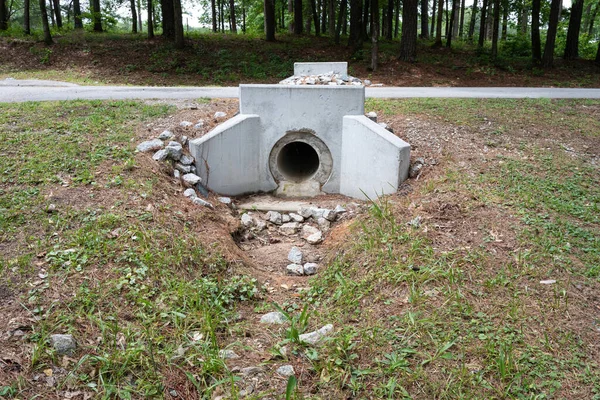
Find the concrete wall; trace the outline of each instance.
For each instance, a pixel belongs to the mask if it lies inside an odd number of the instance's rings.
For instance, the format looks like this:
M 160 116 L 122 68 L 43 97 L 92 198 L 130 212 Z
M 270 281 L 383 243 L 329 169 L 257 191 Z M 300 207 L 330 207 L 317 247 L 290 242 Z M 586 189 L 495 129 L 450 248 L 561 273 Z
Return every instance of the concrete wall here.
M 262 188 L 259 170 L 258 156 L 261 150 L 261 132 L 260 119 L 258 115 L 237 115 L 218 126 L 205 136 L 190 141 L 189 145 L 190 151 L 195 160 L 198 175 L 202 178 L 202 182 L 213 191 L 226 195 L 236 195 L 264 190 Z
M 294 63 L 294 75 L 298 76 L 303 75 L 315 75 L 324 74 L 332 72 L 343 75 L 347 75 L 347 62 L 316 62 L 312 63 Z
M 343 130 L 341 162 L 341 178 L 339 193 L 364 200 L 367 196 L 374 199 L 383 194 L 388 194 L 396 192 L 400 183 L 407 178 L 410 164 L 410 145 L 366 117 L 362 116 L 344 116 L 343 121 Z
M 240 85 L 240 114 L 251 114 L 260 116 L 261 141 L 259 158 L 254 161 L 259 163 L 261 187 L 264 191 L 273 190 L 277 187 L 270 170 L 268 161 L 271 150 L 277 141 L 288 132 L 303 130 L 310 130 L 326 144 L 330 151 L 333 159 L 333 166 L 331 176 L 323 187 L 323 191 L 330 193 L 338 193 L 340 186 L 340 164 L 342 148 L 342 134 L 343 116 L 348 115 L 364 115 L 364 87 L 350 86 L 295 86 L 273 85 Z

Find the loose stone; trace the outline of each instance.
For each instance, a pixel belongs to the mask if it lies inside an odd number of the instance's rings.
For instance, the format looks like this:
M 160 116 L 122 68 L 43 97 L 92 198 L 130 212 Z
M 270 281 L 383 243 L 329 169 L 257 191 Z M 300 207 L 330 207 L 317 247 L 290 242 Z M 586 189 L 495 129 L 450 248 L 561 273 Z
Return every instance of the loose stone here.
M 289 215 L 287 214 L 282 214 L 282 221 L 283 223 L 287 223 L 291 221 L 291 219 Z
M 295 275 L 299 276 L 304 275 L 304 273 L 303 266 L 300 264 L 294 264 L 296 263 L 287 265 L 286 269 L 289 275 Z
M 213 207 L 213 205 L 211 203 L 204 200 L 198 197 L 196 197 L 192 200 L 194 204 L 207 207 L 212 209 Z
M 246 213 L 241 216 L 241 221 L 242 225 L 248 228 L 253 226 L 254 224 L 254 220 L 250 214 Z
M 321 232 L 320 231 L 316 233 L 307 237 L 306 240 L 309 244 L 311 244 L 315 245 L 320 243 L 323 241 L 323 237 Z
M 337 205 L 334 210 L 337 214 L 341 214 L 346 212 L 346 209 L 340 205 Z
M 410 178 L 416 178 L 420 173 L 425 163 L 424 159 L 420 157 L 416 159 L 414 163 L 410 166 L 409 173 Z
M 287 319 L 283 313 L 279 312 L 271 312 L 262 316 L 260 320 L 261 323 L 272 324 L 281 324 L 286 323 Z
M 259 233 L 260 232 L 267 228 L 267 224 L 265 221 L 258 219 L 260 220 L 256 220 L 256 229 Z
M 173 172 L 174 178 L 176 179 L 180 179 L 181 175 L 180 171 L 176 169 Z
M 218 197 L 218 201 L 223 204 L 230 205 L 232 202 L 231 198 L 227 197 Z
M 325 231 L 329 230 L 331 225 L 330 221 L 322 217 L 320 218 L 318 218 L 317 223 L 318 225 L 321 230 Z
M 333 210 L 326 209 L 323 213 L 323 218 L 327 219 L 329 221 L 334 222 L 337 216 L 337 213 Z
M 214 114 L 214 118 L 217 119 L 226 117 L 226 113 L 224 112 L 219 111 Z
M 167 159 L 168 155 L 167 151 L 164 149 L 160 149 L 162 150 L 158 150 L 153 156 L 153 160 L 158 161 L 163 161 Z
M 219 351 L 219 357 L 223 358 L 224 359 L 235 359 L 240 358 L 240 356 L 236 354 L 233 350 L 225 349 Z
M 193 163 L 194 159 L 193 157 L 186 155 L 182 155 L 180 158 L 179 162 L 183 165 L 190 165 Z
M 188 121 L 181 121 L 179 125 L 184 128 L 185 128 L 189 127 L 193 125 L 193 123 Z
M 246 367 L 241 369 L 240 372 L 243 376 L 247 377 L 259 374 L 260 373 L 264 372 L 264 368 L 262 367 L 256 366 L 252 366 L 250 367 Z
M 266 215 L 267 220 L 272 223 L 277 225 L 281 225 L 282 223 L 282 217 L 281 213 L 274 211 L 269 211 Z
M 305 239 L 310 236 L 312 235 L 320 232 L 319 229 L 316 228 L 310 225 L 304 225 L 302 229 L 302 237 Z
M 285 377 L 289 377 L 295 374 L 295 372 L 292 365 L 284 365 L 280 367 L 275 371 L 280 375 Z
M 167 130 L 164 130 L 158 137 L 158 139 L 162 140 L 166 140 L 171 138 L 173 137 L 173 133 L 171 131 Z
M 296 233 L 297 233 L 300 228 L 300 224 L 297 222 L 288 222 L 283 224 L 282 224 L 279 229 L 283 234 L 288 235 L 292 235 Z
M 392 133 L 394 133 L 393 128 L 391 128 L 388 124 L 381 122 L 383 123 L 379 123 L 380 126 Z
M 183 193 L 184 196 L 187 197 L 197 197 L 195 190 L 192 188 L 187 188 Z
M 167 153 L 167 157 L 173 160 L 177 161 L 181 158 L 182 154 L 182 146 L 179 142 L 171 141 L 164 149 Z
M 301 334 L 299 337 L 300 341 L 313 345 L 317 345 L 333 328 L 333 324 L 328 324 L 318 330 L 304 334 Z
M 184 165 L 180 163 L 176 163 L 175 165 L 175 169 L 179 170 L 178 171 L 183 173 L 186 174 L 191 172 L 191 167 L 188 165 Z
M 317 273 L 318 265 L 319 264 L 313 263 L 305 263 L 303 267 L 303 271 L 305 275 L 313 275 Z
M 154 139 L 149 141 L 145 141 L 139 144 L 136 148 L 137 151 L 142 152 L 146 152 L 155 151 L 163 148 L 164 144 L 162 140 L 158 139 Z
M 295 264 L 302 264 L 303 258 L 303 254 L 299 247 L 293 246 L 295 247 L 292 247 L 288 254 L 288 257 L 287 257 L 289 261 Z
M 194 186 L 195 185 L 201 181 L 201 178 L 198 176 L 192 173 L 188 173 L 182 176 L 183 182 L 190 186 Z
M 181 143 L 184 147 L 188 142 L 189 140 L 187 136 L 182 136 L 181 141 Z
M 199 121 L 194 125 L 194 129 L 202 129 L 204 125 L 204 122 L 203 121 Z
M 295 222 L 301 223 L 304 221 L 304 217 L 301 216 L 301 215 L 294 213 L 290 213 L 289 215 L 291 220 Z
M 50 336 L 50 343 L 59 355 L 72 355 L 74 352 L 77 346 L 76 342 L 72 335 L 68 334 L 54 334 Z
M 377 121 L 378 116 L 376 112 L 370 111 L 372 112 L 367 113 L 367 117 L 374 122 L 378 122 Z

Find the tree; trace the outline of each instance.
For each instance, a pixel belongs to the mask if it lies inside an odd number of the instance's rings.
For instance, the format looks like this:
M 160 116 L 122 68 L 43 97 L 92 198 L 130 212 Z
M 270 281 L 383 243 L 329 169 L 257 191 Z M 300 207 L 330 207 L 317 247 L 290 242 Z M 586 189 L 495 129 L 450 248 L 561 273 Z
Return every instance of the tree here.
M 132 33 L 136 34 L 137 32 L 137 14 L 136 9 L 135 0 L 130 0 L 130 5 L 132 17 Z
M 477 10 L 478 4 L 478 0 L 474 0 L 471 12 L 471 17 L 469 25 L 468 36 L 469 41 L 472 41 L 473 39 L 475 27 L 477 13 L 478 9 Z
M 388 0 L 386 18 L 386 39 L 391 41 L 393 36 L 392 33 L 394 32 L 392 31 L 394 12 L 394 0 Z
M 30 23 L 30 0 L 24 0 L 24 33 L 25 35 L 29 35 L 31 34 Z
M 438 7 L 438 13 L 436 25 L 436 32 L 435 41 L 433 45 L 433 47 L 441 47 L 442 45 L 442 30 L 443 8 L 443 1 L 445 0 L 438 0 L 438 4 L 437 9 Z M 404 12 L 403 10 L 403 14 L 404 16 Z M 403 31 L 404 33 L 404 28 Z
M 478 47 L 479 49 L 483 48 L 486 32 L 486 20 L 487 16 L 488 0 L 483 0 L 483 2 L 481 10 L 480 29 L 478 41 Z
M 399 59 L 405 61 L 414 62 L 416 58 L 417 42 L 418 8 L 418 0 L 403 0 L 402 19 L 402 32 L 400 44 L 400 52 Z M 437 30 L 441 35 L 441 24 L 439 24 Z
M 140 32 L 141 33 L 143 31 L 142 26 L 142 15 L 141 0 L 137 0 L 137 8 L 138 28 L 138 32 Z M 78 1 L 80 0 L 76 0 Z
M 276 22 L 275 13 L 275 7 L 274 0 L 264 0 L 264 19 L 266 39 L 268 41 L 275 41 L 275 26 Z
M 378 0 L 371 0 L 371 9 L 372 25 L 371 39 L 372 43 L 371 62 L 371 68 L 374 72 L 377 70 L 378 58 L 378 51 L 379 25 L 379 4 Z
M 456 26 L 456 10 L 457 4 L 459 0 L 452 0 L 452 4 L 451 2 L 452 8 L 450 18 L 446 43 L 446 48 L 451 48 L 452 38 L 456 36 L 456 30 L 454 29 Z
M 600 44 L 599 42 L 597 53 L 595 58 L 595 62 L 599 67 L 600 65 Z
M 534 63 L 537 64 L 541 63 L 541 47 L 540 24 L 540 14 L 541 0 L 532 0 L 532 13 L 531 30 L 532 52 L 532 58 Z
M 93 31 L 96 32 L 102 32 L 103 30 L 101 20 L 101 11 L 100 0 L 92 0 L 91 2 L 93 17 L 92 15 L 93 23 Z
M 504 42 L 507 38 L 508 28 L 509 4 L 508 0 L 503 0 L 502 3 L 503 18 L 502 25 L 502 39 Z
M 500 24 L 500 8 L 501 4 L 500 0 L 495 0 L 494 7 L 492 39 L 492 45 L 491 54 L 493 59 L 497 59 L 498 49 L 498 40 Z
M 420 37 L 426 39 L 430 38 L 429 37 L 429 33 L 428 18 L 429 20 L 428 11 L 428 6 L 429 0 L 421 0 L 421 32 Z M 435 5 L 435 0 L 433 0 L 433 1 Z
M 237 33 L 236 19 L 235 6 L 235 2 L 234 0 L 230 0 L 229 2 L 230 14 L 230 28 L 231 32 L 236 33 Z
M 348 41 L 348 47 L 351 47 L 353 51 L 357 51 L 362 45 L 361 23 L 362 9 L 362 0 L 350 0 L 350 29 Z
M 584 0 L 575 0 L 572 6 L 567 35 L 565 51 L 564 55 L 564 59 L 569 60 L 573 60 L 578 58 L 579 37 L 580 31 Z
M 319 17 L 317 7 L 316 0 L 310 0 L 310 4 L 313 21 L 315 28 L 315 34 L 317 37 L 320 36 L 320 28 Z
M 54 7 L 54 11 L 56 19 L 56 23 L 58 28 L 62 28 L 62 18 L 60 8 L 60 0 L 52 0 Z
M 7 30 L 8 28 L 8 11 L 7 7 L 6 0 L 0 0 L 0 31 L 3 30 Z
M 74 28 L 77 29 L 83 29 L 83 25 L 81 13 L 80 0 L 73 0 L 73 4 L 74 24 Z
M 184 48 L 185 44 L 184 39 L 184 34 L 182 16 L 181 0 L 172 0 L 173 4 L 174 16 L 174 40 L 175 48 L 180 49 Z
M 48 15 L 46 7 L 46 3 L 45 0 L 39 0 L 39 5 L 41 14 L 43 30 L 44 37 L 44 41 L 47 45 L 51 45 L 53 42 L 51 35 L 50 30 L 48 19 Z
M 339 44 L 340 42 L 340 36 L 342 29 L 342 25 L 344 22 L 346 16 L 347 10 L 347 0 L 342 0 L 342 1 L 338 15 L 338 19 L 335 36 L 335 44 Z
M 303 7 L 302 0 L 294 0 L 294 34 L 299 35 L 303 34 Z M 331 21 L 334 22 L 332 17 Z
M 432 14 L 430 28 L 430 37 L 434 37 L 435 32 L 436 20 L 437 3 L 436 0 L 432 0 Z M 399 1 L 401 0 L 397 0 Z
M 218 32 L 217 18 L 216 11 L 216 0 L 211 0 L 211 6 L 212 26 L 212 30 L 214 33 Z
M 546 43 L 545 44 L 544 53 L 542 57 L 542 67 L 549 68 L 553 66 L 553 57 L 555 45 L 556 36 L 561 5 L 561 0 L 552 0 L 551 4 L 550 15 L 548 26 Z
M 460 10 L 460 17 L 459 36 L 462 38 L 464 34 L 465 11 L 465 0 L 462 0 Z
M 154 37 L 154 32 L 153 19 L 154 21 L 153 12 L 153 4 L 152 0 L 147 0 L 147 10 L 148 14 L 147 18 L 148 32 L 148 39 L 153 39 Z

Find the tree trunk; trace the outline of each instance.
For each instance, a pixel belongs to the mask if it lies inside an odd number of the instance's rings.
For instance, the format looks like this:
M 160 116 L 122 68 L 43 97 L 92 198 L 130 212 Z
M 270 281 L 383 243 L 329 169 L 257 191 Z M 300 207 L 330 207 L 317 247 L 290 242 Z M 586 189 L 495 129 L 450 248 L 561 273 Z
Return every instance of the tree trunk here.
M 451 33 L 453 37 L 453 38 L 457 38 L 459 33 L 460 15 L 459 6 L 460 8 L 460 0 L 455 1 L 453 0 L 452 3 L 452 13 L 451 11 L 452 25 Z
M 396 5 L 395 6 L 395 17 L 394 34 L 394 38 L 398 38 L 399 33 L 400 19 L 400 1 L 402 0 L 395 0 Z M 433 27 L 433 24 L 430 25 Z M 434 0 L 434 2 L 435 4 L 435 0 Z M 391 1 L 393 0 L 388 0 Z
M 320 36 L 320 32 L 319 15 L 318 13 L 316 0 L 310 0 L 311 10 L 313 19 L 313 23 L 315 28 L 315 34 L 317 37 Z
M 322 0 L 320 1 L 321 13 L 321 32 L 326 35 L 327 27 L 327 7 L 325 3 L 328 0 Z
M 265 11 L 264 16 L 265 24 L 266 40 L 271 42 L 275 40 L 275 4 L 274 0 L 264 0 L 264 9 Z
M 435 41 L 433 45 L 435 47 L 441 47 L 442 45 L 442 32 L 443 10 L 443 1 L 445 0 L 438 0 L 438 9 L 437 11 L 438 13 L 436 25 L 436 34 Z M 404 12 L 403 10 L 403 14 L 404 16 Z M 403 31 L 404 33 L 404 29 L 403 27 Z
M 480 28 L 479 36 L 478 41 L 478 47 L 479 49 L 483 48 L 485 38 L 486 26 L 487 11 L 488 5 L 488 0 L 483 0 L 481 11 Z
M 498 49 L 499 30 L 500 26 L 500 0 L 495 0 L 492 33 L 492 45 L 491 54 L 493 59 L 497 59 Z
M 56 18 L 56 23 L 58 28 L 62 28 L 62 18 L 60 4 L 60 0 L 51 0 L 53 1 L 54 11 Z
M 444 23 L 445 29 L 445 35 L 446 39 L 448 37 L 449 21 L 449 0 L 445 0 L 445 10 L 444 14 L 445 18 L 445 25 Z
M 31 31 L 30 26 L 31 26 L 30 21 L 30 0 L 24 0 L 24 34 L 26 35 L 30 35 Z
M 236 15 L 235 10 L 235 2 L 234 0 L 230 0 L 229 5 L 230 10 L 231 26 L 230 25 L 232 33 L 237 33 Z
M 413 62 L 416 60 L 417 39 L 418 21 L 418 0 L 404 0 L 402 10 L 402 32 L 400 44 L 400 52 L 399 59 L 404 61 Z M 441 24 L 438 28 L 438 32 L 441 32 Z
M 335 39 L 335 44 L 340 44 L 340 36 L 342 29 L 342 23 L 343 25 L 345 19 L 345 15 L 347 11 L 347 0 L 342 0 L 340 7 L 340 10 L 338 16 L 338 22 L 336 30 Z
M 374 72 L 377 70 L 378 60 L 378 49 L 379 27 L 379 4 L 378 0 L 371 0 L 371 10 L 372 22 L 371 40 L 372 44 L 371 51 L 371 68 Z
M 225 19 L 224 6 L 224 2 L 227 0 L 220 0 L 219 2 L 219 6 L 220 26 L 220 30 L 221 32 L 225 32 Z
M 426 39 L 430 38 L 429 37 L 429 27 L 428 22 L 429 24 L 428 6 L 429 0 L 421 0 L 421 32 L 420 37 Z M 433 0 L 433 1 L 435 5 L 435 0 Z M 390 1 L 391 3 L 391 0 L 387 0 Z
M 596 65 L 600 66 L 600 44 L 599 42 L 597 53 L 595 59 L 595 61 Z
M 137 7 L 138 31 L 140 33 L 143 31 L 142 26 L 142 13 L 141 0 L 137 0 Z M 80 0 L 76 0 L 77 2 Z
M 362 45 L 362 34 L 361 30 L 362 26 L 361 22 L 362 8 L 362 0 L 350 0 L 350 28 L 348 42 L 348 46 L 354 51 L 358 50 Z
M 130 5 L 132 17 L 132 33 L 136 34 L 137 32 L 137 14 L 136 9 L 135 0 L 130 0 Z
M 153 5 L 152 0 L 147 0 L 147 10 L 148 14 L 147 18 L 148 32 L 148 39 L 152 39 L 154 38 L 154 34 L 153 19 L 154 21 L 153 12 Z
M 161 5 L 162 25 L 162 36 L 174 40 L 176 35 L 175 30 L 175 13 L 174 0 L 160 0 Z
M 503 16 L 502 27 L 502 39 L 503 41 L 507 40 L 508 19 L 509 13 L 509 4 L 508 0 L 503 0 L 502 3 Z
M 303 9 L 302 0 L 294 0 L 294 34 L 299 35 L 303 34 Z
M 579 36 L 580 31 L 584 0 L 575 0 L 572 5 L 570 18 L 569 23 L 564 56 L 564 59 L 569 60 L 573 60 L 578 58 L 578 54 Z
M 451 7 L 452 5 L 448 30 L 448 34 L 447 38 L 446 45 L 447 48 L 451 48 L 451 45 L 453 37 L 455 37 L 456 18 L 455 19 L 456 13 L 456 6 L 459 0 L 452 0 Z
M 101 13 L 100 0 L 92 0 L 93 14 L 93 31 L 96 32 L 101 32 L 103 31 L 101 21 Z
M 462 39 L 464 35 L 465 10 L 466 6 L 465 5 L 465 0 L 462 0 L 460 10 L 460 18 L 459 35 Z
M 218 25 L 216 7 L 216 0 L 211 0 L 211 13 L 212 25 L 212 29 L 213 33 L 216 33 L 218 30 Z
M 369 34 L 369 21 L 370 23 L 369 15 L 370 11 L 369 6 L 370 8 L 370 4 L 369 0 L 364 0 L 363 16 L 362 23 L 362 36 L 364 41 L 368 40 Z
M 80 0 L 73 0 L 73 4 L 74 24 L 74 28 L 77 29 L 83 29 L 83 25 L 82 21 L 81 12 Z
M 57 26 L 56 25 L 54 13 L 52 0 L 49 0 L 48 3 L 50 19 L 52 26 L 53 27 Z M 7 14 L 8 16 L 8 13 Z
M 535 64 L 539 64 L 541 61 L 541 47 L 540 24 L 540 14 L 541 0 L 532 0 L 532 13 L 531 30 L 532 52 L 532 57 Z
M 561 4 L 561 0 L 552 0 L 546 41 L 544 51 L 542 58 L 542 66 L 546 68 L 551 68 L 553 65 L 553 59 L 555 44 L 557 29 L 558 25 L 559 15 Z
M 348 21 L 348 11 L 347 0 L 345 1 L 346 5 L 346 8 L 344 12 L 343 19 L 342 29 L 342 33 L 345 37 L 347 35 Z
M 174 18 L 174 40 L 175 48 L 180 49 L 184 48 L 185 44 L 184 37 L 184 33 L 182 17 L 182 13 L 181 0 L 172 0 L 173 4 Z
M 0 31 L 3 31 L 8 29 L 8 10 L 6 2 L 6 0 L 0 0 Z
M 468 40 L 472 42 L 474 34 L 476 19 L 476 17 L 478 9 L 478 0 L 474 0 L 471 12 L 471 17 L 469 25 L 468 36 Z
M 386 18 L 386 27 L 387 25 L 386 34 L 386 39 L 391 41 L 393 37 L 392 26 L 393 28 L 394 7 L 394 1 L 392 0 L 388 0 L 388 4 Z
M 492 37 L 493 23 L 493 15 L 494 17 L 493 11 L 494 11 L 493 7 L 494 3 L 492 2 L 495 0 L 488 0 L 488 8 L 486 24 L 486 40 L 491 41 Z
M 332 38 L 333 38 L 335 34 L 335 0 L 329 0 L 328 3 L 328 32 L 327 32 L 331 39 Z
M 592 15 L 591 18 L 588 30 L 588 35 L 590 35 L 591 36 L 593 32 L 594 23 L 597 13 L 600 8 L 600 1 L 596 6 Z
M 436 19 L 437 3 L 439 3 L 435 0 L 432 0 L 432 9 L 431 20 L 430 33 L 430 37 L 434 37 L 436 24 Z M 399 1 L 401 0 L 397 0 Z
M 46 7 L 46 3 L 45 0 L 39 0 L 39 5 L 41 14 L 43 30 L 44 41 L 47 45 L 51 45 L 53 42 L 51 35 L 50 30 L 48 19 L 48 15 Z

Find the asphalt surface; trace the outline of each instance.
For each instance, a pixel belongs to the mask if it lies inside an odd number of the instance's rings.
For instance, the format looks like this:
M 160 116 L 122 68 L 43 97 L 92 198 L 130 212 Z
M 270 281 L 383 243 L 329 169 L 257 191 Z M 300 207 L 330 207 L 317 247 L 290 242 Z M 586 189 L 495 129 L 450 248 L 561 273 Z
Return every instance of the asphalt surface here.
M 238 87 L 152 87 L 130 86 L 82 86 L 71 83 L 50 81 L 5 79 L 0 81 L 0 102 L 52 101 L 84 99 L 89 100 L 104 100 L 111 99 L 115 100 L 138 99 L 187 99 L 210 98 L 238 98 Z M 375 98 L 573 98 L 600 99 L 600 89 L 539 88 L 499 87 L 476 87 L 472 88 L 460 87 L 366 87 L 366 97 Z

